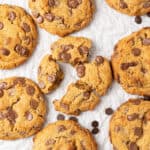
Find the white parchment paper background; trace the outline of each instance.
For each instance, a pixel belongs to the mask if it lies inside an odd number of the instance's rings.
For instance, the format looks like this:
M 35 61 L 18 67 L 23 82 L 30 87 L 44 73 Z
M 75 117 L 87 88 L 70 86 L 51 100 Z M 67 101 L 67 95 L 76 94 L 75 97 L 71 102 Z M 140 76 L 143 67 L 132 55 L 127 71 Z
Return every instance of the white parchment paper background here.
M 92 22 L 89 27 L 85 28 L 85 29 L 72 35 L 79 36 L 84 36 L 92 39 L 93 43 L 92 57 L 95 57 L 97 55 L 101 55 L 106 57 L 110 59 L 110 57 L 113 51 L 113 47 L 118 40 L 126 35 L 130 34 L 130 33 L 139 29 L 146 26 L 150 26 L 150 18 L 146 17 L 147 16 L 143 17 L 143 22 L 141 25 L 137 25 L 134 21 L 134 17 L 129 17 L 125 15 L 119 13 L 113 10 L 107 6 L 104 0 L 96 0 L 96 6 L 97 8 L 95 16 Z M 100 124 L 100 133 L 95 136 L 96 139 L 99 146 L 99 150 L 112 150 L 112 147 L 109 141 L 108 130 L 110 117 L 104 113 L 106 107 L 111 107 L 115 109 L 123 102 L 127 100 L 128 98 L 133 96 L 126 94 L 118 84 L 114 82 L 106 96 L 101 98 L 101 102 L 94 111 L 90 112 L 86 112 L 79 116 L 79 122 L 85 127 L 91 130 L 91 121 L 98 120 Z M 24 76 L 32 79 L 37 82 L 37 70 L 39 63 L 41 59 L 45 54 L 50 53 L 50 47 L 51 43 L 58 39 L 58 37 L 50 34 L 43 30 L 39 28 L 39 42 L 35 51 L 31 58 L 24 64 L 17 68 L 12 70 L 8 70 L 4 71 L 0 70 L 0 78 L 3 78 L 13 76 Z M 51 94 L 47 96 L 49 111 L 46 124 L 50 122 L 54 122 L 56 119 L 57 113 L 54 109 L 52 103 L 53 100 L 62 97 L 66 90 L 68 84 L 74 81 L 76 81 L 77 77 L 74 69 L 69 65 L 61 64 L 65 74 L 65 78 L 60 87 Z M 33 137 L 14 141 L 0 141 L 0 150 L 32 150 L 32 138 Z M 28 0 L 0 0 L 0 4 L 4 3 L 16 5 L 23 7 L 29 12 L 28 4 Z

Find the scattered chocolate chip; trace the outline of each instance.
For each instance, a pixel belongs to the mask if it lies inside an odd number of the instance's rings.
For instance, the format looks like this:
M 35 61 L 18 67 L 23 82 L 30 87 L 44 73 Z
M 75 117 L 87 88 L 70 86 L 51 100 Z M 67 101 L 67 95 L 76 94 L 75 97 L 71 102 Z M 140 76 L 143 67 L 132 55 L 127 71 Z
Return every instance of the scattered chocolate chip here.
M 0 23 L 0 29 L 1 31 L 4 27 L 4 25 L 1 21 Z
M 57 116 L 57 120 L 65 120 L 65 116 L 62 114 L 58 114 Z
M 113 113 L 114 112 L 112 108 L 107 108 L 106 107 L 105 112 L 107 115 L 112 115 Z
M 98 127 L 99 126 L 99 122 L 95 120 L 96 121 L 92 121 L 91 125 L 93 126 L 91 127 Z
M 7 56 L 11 53 L 10 52 L 8 49 L 4 48 L 0 48 L 0 53 L 3 55 Z
M 3 90 L 0 90 L 0 97 L 3 97 L 4 94 Z
M 150 96 L 144 96 L 144 100 L 150 100 Z
M 58 131 L 58 132 L 62 132 L 66 130 L 66 127 L 64 125 L 60 125 L 57 127 Z
M 150 38 L 147 38 L 143 39 L 143 45 L 148 46 L 150 45 Z
M 71 116 L 70 118 L 69 116 L 69 120 L 74 120 L 72 121 L 78 122 L 78 119 L 75 117 Z
M 36 19 L 37 23 L 41 24 L 42 23 L 44 22 L 44 18 L 42 16 L 38 16 Z
M 35 11 L 32 11 L 32 14 L 34 18 L 38 18 L 39 17 L 39 13 Z
M 69 5 L 67 6 L 73 9 L 77 8 L 79 4 L 80 4 L 78 0 L 68 0 L 67 4 Z
M 26 58 L 29 54 L 29 50 L 27 48 L 20 46 L 22 45 L 17 44 L 14 49 L 20 56 L 26 56 Z
M 75 47 L 71 44 L 67 44 L 69 45 L 61 45 L 61 49 L 65 52 L 69 50 L 74 48 Z
M 63 61 L 68 62 L 71 58 L 71 54 L 67 53 L 62 53 L 61 52 L 60 57 Z
M 135 17 L 135 21 L 137 24 L 141 24 L 142 22 L 142 20 L 141 16 L 137 16 Z
M 149 13 L 148 11 L 147 16 L 150 17 L 150 12 Z
M 43 16 L 50 22 L 52 22 L 54 20 L 55 16 L 51 13 L 47 13 Z
M 129 145 L 128 149 L 131 150 L 139 150 L 139 147 L 137 146 L 135 142 L 131 142 Z
M 137 137 L 141 137 L 143 133 L 143 129 L 140 127 L 136 127 L 134 130 L 134 135 L 139 136 Z
M 129 7 L 128 6 L 124 1 L 125 0 L 120 0 L 120 7 L 121 9 L 125 9 Z
M 12 11 L 10 12 L 9 12 L 8 16 L 8 20 L 13 21 L 14 21 L 16 17 L 16 13 Z
M 139 115 L 135 113 L 128 115 L 127 118 L 129 121 L 135 121 L 133 120 L 138 119 Z
M 55 144 L 56 141 L 53 139 L 48 139 L 45 144 L 46 146 Z
M 42 90 L 43 89 L 46 87 L 44 82 L 42 81 L 39 82 L 39 86 Z
M 89 48 L 85 46 L 80 46 L 78 49 L 81 55 L 85 55 L 84 54 L 88 55 L 89 53 Z
M 139 48 L 136 48 L 132 49 L 132 54 L 135 56 L 139 56 L 141 54 L 141 50 Z
M 48 77 L 48 81 L 52 83 L 54 83 L 55 82 L 57 78 L 56 79 L 56 75 L 52 74 L 54 75 L 49 75 Z
M 104 60 L 105 59 L 101 56 L 97 56 L 95 60 L 97 64 L 103 64 Z
M 32 99 L 30 101 L 30 105 L 32 109 L 36 109 L 37 108 L 39 104 L 36 100 Z
M 85 74 L 85 69 L 86 69 L 84 65 L 81 64 L 77 66 L 76 69 L 78 77 L 83 77 Z
M 143 8 L 149 8 L 150 6 L 150 1 L 148 1 L 143 4 Z
M 26 87 L 26 90 L 27 94 L 32 96 L 32 94 L 33 96 L 35 92 L 35 88 L 33 86 L 29 85 Z
M 51 7 L 55 6 L 55 0 L 48 0 L 48 5 Z
M 99 129 L 97 128 L 93 128 L 92 130 L 92 134 L 97 134 L 99 131 Z
M 30 32 L 30 30 L 31 30 L 29 25 L 27 23 L 23 23 L 22 25 L 22 29 L 26 32 Z
M 15 121 L 18 116 L 16 112 L 13 110 L 11 109 L 13 108 L 8 108 L 6 115 L 6 117 L 10 122 L 11 124 L 15 124 L 16 121 Z
M 28 121 L 31 121 L 33 119 L 33 115 L 28 111 L 26 113 L 25 111 L 25 116 Z
M 2 90 L 7 88 L 7 83 L 5 82 L 1 82 L 0 85 L 0 89 Z

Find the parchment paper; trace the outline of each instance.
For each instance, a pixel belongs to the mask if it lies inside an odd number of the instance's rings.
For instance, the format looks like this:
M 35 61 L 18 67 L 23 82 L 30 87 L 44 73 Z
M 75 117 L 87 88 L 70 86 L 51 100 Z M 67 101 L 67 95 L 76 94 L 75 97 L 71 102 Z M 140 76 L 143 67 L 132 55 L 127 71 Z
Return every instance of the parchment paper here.
M 113 52 L 113 48 L 116 42 L 121 38 L 145 26 L 150 26 L 150 18 L 146 17 L 147 16 L 143 17 L 143 23 L 139 25 L 134 22 L 134 17 L 130 17 L 119 13 L 113 10 L 108 6 L 104 0 L 96 0 L 96 13 L 91 25 L 84 29 L 72 35 L 79 36 L 84 36 L 92 39 L 93 43 L 93 47 L 91 55 L 92 59 L 97 55 L 101 55 L 106 57 L 109 59 Z M 120 104 L 124 102 L 129 98 L 134 97 L 126 93 L 118 84 L 114 82 L 107 94 L 107 95 L 101 98 L 101 102 L 94 111 L 86 112 L 79 116 L 79 122 L 85 127 L 91 130 L 91 121 L 98 120 L 100 124 L 100 133 L 95 136 L 96 140 L 99 145 L 99 150 L 112 150 L 112 147 L 109 141 L 108 129 L 110 116 L 105 115 L 105 108 L 111 107 L 115 110 Z M 0 78 L 3 78 L 13 76 L 24 76 L 32 79 L 37 83 L 37 70 L 39 63 L 41 59 L 45 54 L 50 53 L 50 46 L 52 42 L 56 41 L 59 37 L 52 35 L 41 29 L 39 29 L 39 42 L 35 51 L 31 57 L 26 63 L 15 69 L 9 70 L 3 70 L 5 71 L 0 70 Z M 53 109 L 52 100 L 61 98 L 64 94 L 67 88 L 68 84 L 77 80 L 77 77 L 74 69 L 69 65 L 65 64 L 61 64 L 62 67 L 65 74 L 65 78 L 57 90 L 56 90 L 51 94 L 47 96 L 49 111 L 47 118 L 47 121 L 45 125 L 50 122 L 54 122 L 56 120 L 57 112 Z M 14 141 L 0 141 L 0 150 L 32 150 L 32 138 L 33 137 Z M 5 3 L 10 4 L 14 4 L 25 8 L 29 12 L 28 4 L 28 0 L 0 0 L 0 4 Z

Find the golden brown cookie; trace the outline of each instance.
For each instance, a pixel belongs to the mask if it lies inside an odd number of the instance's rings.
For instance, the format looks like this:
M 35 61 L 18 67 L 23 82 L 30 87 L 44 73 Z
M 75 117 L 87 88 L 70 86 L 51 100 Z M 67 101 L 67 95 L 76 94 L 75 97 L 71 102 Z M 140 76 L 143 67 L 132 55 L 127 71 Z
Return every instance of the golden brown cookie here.
M 92 43 L 90 39 L 82 37 L 75 37 L 70 36 L 60 39 L 52 44 L 51 48 L 52 52 L 52 57 L 56 60 L 63 62 L 73 64 L 71 65 L 76 65 L 77 63 L 86 62 L 87 62 L 89 53 L 92 46 Z
M 38 71 L 38 79 L 39 85 L 43 93 L 49 93 L 53 90 L 57 88 L 64 77 L 64 75 L 59 65 L 56 61 L 52 59 L 51 55 L 45 55 L 42 59 L 39 66 Z
M 139 99 L 132 99 L 121 105 L 114 114 L 111 119 L 110 124 L 110 138 L 115 150 L 149 150 L 150 146 L 150 101 L 146 101 Z
M 27 13 L 25 11 L 23 8 L 17 6 L 7 5 L 0 5 L 0 69 L 9 69 L 14 68 L 17 66 L 18 66 L 27 60 L 32 53 L 35 48 L 37 41 L 37 32 L 36 27 L 33 21 L 31 16 Z
M 82 127 L 77 123 L 73 121 L 69 120 L 65 121 L 59 121 L 50 124 L 46 127 L 34 137 L 34 143 L 33 150 L 97 150 L 97 145 L 95 141 L 90 132 L 86 129 Z
M 112 65 L 115 79 L 117 80 L 128 93 L 140 95 L 145 95 L 149 96 L 150 94 L 150 86 L 149 88 L 150 78 L 150 53 L 149 48 L 150 50 L 150 27 L 148 27 L 140 30 L 126 37 L 119 41 L 115 47 L 114 53 L 112 57 Z
M 97 56 L 93 62 L 86 63 L 80 64 L 76 66 L 77 74 L 80 78 L 80 81 L 85 82 L 87 84 L 101 96 L 105 94 L 107 91 L 112 82 L 112 74 L 110 65 L 108 60 L 105 58 L 101 56 Z
M 36 84 L 32 81 L 26 78 L 14 77 L 10 77 L 12 78 L 8 78 L 1 80 L 0 81 L 0 139 L 9 140 L 17 139 L 22 138 L 28 137 L 38 132 L 41 128 L 45 120 L 46 110 L 46 106 L 45 101 L 41 92 Z
M 132 16 L 136 16 L 143 15 L 149 12 L 150 12 L 150 1 L 148 0 L 106 0 L 106 2 L 107 2 L 109 6 L 122 13 Z
M 98 95 L 94 92 L 92 88 L 85 83 L 78 81 L 75 83 L 73 83 L 69 85 L 67 91 L 63 97 L 62 96 L 61 100 L 56 100 L 53 102 L 56 110 L 67 114 L 74 115 L 78 115 L 82 112 L 90 110 L 92 110 L 96 107 L 100 100 Z
M 33 17 L 40 27 L 53 34 L 56 34 L 60 36 L 64 36 L 73 32 L 76 31 L 80 30 L 89 24 L 92 18 L 95 8 L 93 2 L 95 0 L 29 0 L 29 7 L 31 8 Z

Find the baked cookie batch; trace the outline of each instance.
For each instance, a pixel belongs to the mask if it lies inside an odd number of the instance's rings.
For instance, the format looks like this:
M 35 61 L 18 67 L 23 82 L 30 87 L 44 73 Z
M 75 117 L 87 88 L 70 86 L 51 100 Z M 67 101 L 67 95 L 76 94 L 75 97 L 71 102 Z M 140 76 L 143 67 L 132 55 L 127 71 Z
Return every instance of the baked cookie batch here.
M 61 62 L 70 64 L 76 71 L 78 78 L 74 83 L 70 83 L 63 97 L 53 101 L 55 110 L 69 115 L 79 115 L 83 112 L 93 110 L 99 104 L 101 96 L 105 95 L 111 85 L 114 78 L 123 88 L 127 93 L 143 96 L 150 96 L 150 27 L 143 28 L 120 40 L 116 45 L 111 60 L 111 64 L 107 59 L 102 56 L 97 56 L 92 60 L 88 59 L 92 49 L 92 41 L 85 37 L 80 37 L 66 36 L 71 33 L 78 31 L 87 26 L 91 21 L 95 11 L 94 0 L 29 0 L 29 6 L 31 10 L 32 17 L 21 7 L 9 5 L 0 5 L 0 69 L 11 69 L 16 67 L 27 61 L 33 52 L 37 44 L 38 34 L 36 24 L 50 33 L 63 37 L 55 42 L 51 46 L 51 54 L 46 54 L 42 59 L 39 65 L 37 77 L 38 85 L 29 79 L 22 77 L 12 77 L 0 80 L 0 139 L 5 140 L 13 140 L 28 137 L 36 134 L 34 138 L 33 150 L 98 150 L 97 143 L 89 131 L 78 124 L 74 119 L 68 120 L 60 120 L 47 126 L 43 130 L 42 128 L 46 118 L 47 108 L 44 94 L 48 94 L 55 90 L 61 83 L 65 75 L 60 65 Z M 120 106 L 114 113 L 110 121 L 110 128 L 109 130 L 110 140 L 113 146 L 114 150 L 150 150 L 150 101 L 143 98 L 138 98 L 129 100 Z M 121 12 L 132 16 L 143 15 L 150 12 L 150 0 L 105 0 L 111 7 Z

